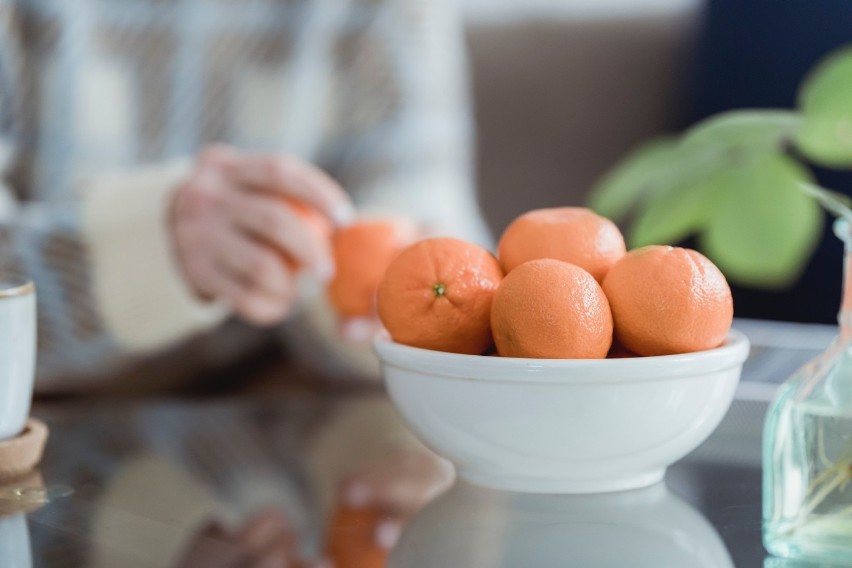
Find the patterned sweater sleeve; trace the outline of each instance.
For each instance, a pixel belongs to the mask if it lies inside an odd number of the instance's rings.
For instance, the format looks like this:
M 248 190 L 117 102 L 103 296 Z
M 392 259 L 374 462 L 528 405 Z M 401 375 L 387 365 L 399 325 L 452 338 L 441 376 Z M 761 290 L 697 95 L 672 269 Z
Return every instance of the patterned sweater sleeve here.
M 336 54 L 336 97 L 329 129 L 336 144 L 328 147 L 328 167 L 352 194 L 361 209 L 394 212 L 412 217 L 426 224 L 432 232 L 466 238 L 487 246 L 491 244 L 491 238 L 480 213 L 474 188 L 472 166 L 473 133 L 462 24 L 456 2 L 449 0 L 390 0 L 379 4 L 380 8 L 359 32 L 343 40 Z
M 0 269 L 22 273 L 35 281 L 38 301 L 38 344 L 37 389 L 58 390 L 80 387 L 80 377 L 103 377 L 134 355 L 156 351 L 197 330 L 213 325 L 224 316 L 218 307 L 202 305 L 190 295 L 173 263 L 165 227 L 170 191 L 184 173 L 185 165 L 174 164 L 93 178 L 81 184 L 75 194 L 43 198 L 32 195 L 20 174 L 22 146 L 30 142 L 22 139 L 19 117 L 21 74 L 16 31 L 6 3 L 0 6 L 0 197 Z M 74 376 L 73 385 L 63 383 Z

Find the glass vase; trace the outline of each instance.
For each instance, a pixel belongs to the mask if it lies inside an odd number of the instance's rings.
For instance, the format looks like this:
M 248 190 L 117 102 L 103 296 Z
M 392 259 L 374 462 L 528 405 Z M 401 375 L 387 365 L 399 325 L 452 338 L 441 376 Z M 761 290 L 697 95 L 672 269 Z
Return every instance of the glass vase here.
M 852 229 L 848 220 L 840 219 L 834 225 L 835 234 L 845 242 L 843 298 L 839 317 L 840 331 L 837 337 L 824 353 L 803 367 L 782 385 L 767 415 L 763 441 L 763 541 L 767 550 L 777 556 L 835 562 L 852 567 L 852 436 L 852 285 L 850 271 L 852 259 Z

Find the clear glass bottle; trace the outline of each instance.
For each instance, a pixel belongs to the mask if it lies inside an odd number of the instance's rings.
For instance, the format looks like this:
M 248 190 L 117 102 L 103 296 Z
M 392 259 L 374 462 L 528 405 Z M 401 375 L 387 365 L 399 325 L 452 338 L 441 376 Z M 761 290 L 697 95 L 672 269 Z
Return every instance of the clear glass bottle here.
M 763 441 L 763 541 L 768 551 L 776 556 L 840 562 L 852 567 L 852 272 L 852 225 L 842 217 L 834 225 L 835 234 L 845 242 L 843 299 L 839 316 L 840 333 L 826 351 L 797 372 L 781 387 L 767 417 Z

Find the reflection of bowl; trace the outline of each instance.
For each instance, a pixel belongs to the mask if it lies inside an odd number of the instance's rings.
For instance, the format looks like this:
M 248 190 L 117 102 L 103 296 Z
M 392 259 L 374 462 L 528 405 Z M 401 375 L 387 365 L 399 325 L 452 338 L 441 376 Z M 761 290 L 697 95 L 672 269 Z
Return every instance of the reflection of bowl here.
M 600 495 L 542 495 L 511 493 L 468 485 L 463 481 L 422 509 L 408 525 L 391 555 L 387 568 L 433 568 L 455 566 L 470 568 L 542 568 L 556 566 L 654 568 L 665 567 L 732 568 L 733 564 L 725 546 L 714 529 L 701 514 L 659 484 L 644 489 Z
M 425 443 L 457 466 L 460 475 L 471 482 L 497 488 L 527 492 L 582 493 L 622 490 L 649 485 L 661 480 L 667 467 L 699 445 L 717 427 L 731 403 L 748 349 L 748 339 L 733 330 L 722 347 L 706 351 L 672 356 L 595 360 L 518 359 L 462 355 L 425 350 L 397 344 L 386 337 L 376 338 L 375 345 L 391 397 L 413 430 Z

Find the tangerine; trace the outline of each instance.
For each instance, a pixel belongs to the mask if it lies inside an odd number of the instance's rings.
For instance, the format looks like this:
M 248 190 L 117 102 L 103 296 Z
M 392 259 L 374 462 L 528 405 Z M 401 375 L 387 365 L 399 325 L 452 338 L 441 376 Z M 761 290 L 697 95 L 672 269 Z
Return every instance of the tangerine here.
M 631 251 L 610 269 L 603 283 L 603 288 L 609 300 L 615 323 L 615 336 L 624 347 L 642 356 L 664 355 L 699 351 L 717 347 L 723 342 L 731 326 L 733 315 L 733 302 L 730 288 L 722 272 L 708 259 L 697 251 L 677 247 L 652 245 Z
M 495 343 L 499 354 L 505 357 L 576 359 L 605 358 L 611 346 L 613 334 L 613 322 L 608 302 L 600 286 L 590 273 L 576 265 L 553 259 L 538 259 L 521 264 L 505 277 L 495 294 L 491 315 L 491 321 Z
M 388 266 L 404 247 L 414 240 L 415 228 L 410 222 L 393 219 L 379 219 L 375 220 L 363 220 L 338 230 L 333 237 L 332 246 L 333 256 L 336 268 L 334 276 L 328 285 L 328 297 L 341 317 L 368 317 L 375 314 L 375 300 L 377 288 Z
M 561 207 L 534 210 L 521 215 L 510 224 L 501 237 L 498 247 L 498 256 L 504 269 L 507 274 L 525 262 L 541 258 L 550 258 L 575 264 L 589 272 L 598 282 L 602 281 L 610 267 L 624 255 L 626 250 L 622 234 L 614 223 L 586 208 L 576 207 Z
M 407 345 L 441 351 L 471 354 L 481 354 L 491 346 L 490 316 L 492 297 L 504 274 L 497 259 L 485 249 L 474 244 L 452 238 L 432 238 L 415 243 L 400 253 L 388 268 L 378 290 L 378 311 L 382 322 L 394 340 Z
M 388 557 L 388 551 L 379 545 L 376 535 L 376 531 L 384 516 L 380 510 L 373 508 L 358 508 L 342 506 L 333 514 L 329 531 L 327 547 L 327 553 L 335 568 L 385 568 Z

